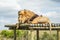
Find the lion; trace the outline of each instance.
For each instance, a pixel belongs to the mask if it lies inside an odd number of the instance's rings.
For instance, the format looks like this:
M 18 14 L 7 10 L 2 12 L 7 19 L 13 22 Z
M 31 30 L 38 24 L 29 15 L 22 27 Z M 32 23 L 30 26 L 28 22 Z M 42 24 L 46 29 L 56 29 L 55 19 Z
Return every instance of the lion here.
M 19 11 L 18 14 L 19 18 L 18 16 L 18 21 L 22 23 L 30 23 L 35 24 L 36 23 L 47 24 L 51 24 L 49 18 L 46 17 L 41 15 L 40 16 L 29 10 L 24 9 L 24 10 Z M 33 33 L 35 32 L 32 32 L 31 36 L 32 34 L 32 37 L 34 37 Z M 35 40 L 33 38 L 30 40 Z M 51 26 L 49 27 L 51 28 Z M 51 29 L 49 30 L 51 31 Z M 52 32 L 50 32 L 50 33 L 51 33 Z
M 41 15 L 40 16 L 29 10 L 24 9 L 24 10 L 19 11 L 18 14 L 19 17 L 18 18 L 19 22 L 24 23 L 49 23 L 50 22 L 49 18 L 46 17 Z

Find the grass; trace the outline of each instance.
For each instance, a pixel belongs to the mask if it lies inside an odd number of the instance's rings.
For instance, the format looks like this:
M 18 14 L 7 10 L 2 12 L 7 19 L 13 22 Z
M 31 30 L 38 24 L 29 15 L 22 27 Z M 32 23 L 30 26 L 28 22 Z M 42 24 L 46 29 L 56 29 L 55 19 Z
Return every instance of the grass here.
M 50 31 L 48 30 L 41 30 L 39 31 L 39 35 L 41 38 L 45 31 L 46 32 L 49 34 L 50 34 Z M 51 35 L 56 34 L 57 34 L 57 31 L 55 30 L 53 31 L 52 29 L 51 34 Z M 36 34 L 36 31 L 33 31 L 33 34 Z M 60 36 L 60 31 L 59 33 L 59 38 Z M 7 30 L 10 31 L 12 30 Z M 20 31 L 21 31 L 21 30 L 20 29 Z M 0 30 L 0 32 L 1 32 L 1 31 Z

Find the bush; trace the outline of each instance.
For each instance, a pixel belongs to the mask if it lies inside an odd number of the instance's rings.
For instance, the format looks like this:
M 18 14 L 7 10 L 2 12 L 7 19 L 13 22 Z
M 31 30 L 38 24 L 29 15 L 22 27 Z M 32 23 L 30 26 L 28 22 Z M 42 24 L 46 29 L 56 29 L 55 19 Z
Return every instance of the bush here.
M 45 33 L 43 34 L 41 40 L 55 40 L 52 34 L 51 37 L 47 32 L 43 32 Z
M 13 38 L 14 34 L 13 35 L 13 31 L 10 31 L 4 30 L 0 33 L 1 35 L 1 36 L 9 38 Z

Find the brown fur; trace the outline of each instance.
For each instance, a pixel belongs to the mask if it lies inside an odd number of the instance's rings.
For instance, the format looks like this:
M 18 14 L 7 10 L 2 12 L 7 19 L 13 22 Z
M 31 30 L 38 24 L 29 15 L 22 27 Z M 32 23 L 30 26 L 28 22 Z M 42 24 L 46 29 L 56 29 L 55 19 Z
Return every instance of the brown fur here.
M 31 23 L 49 23 L 50 20 L 46 17 L 41 15 L 42 16 L 39 16 L 33 12 L 29 10 L 21 10 L 21 12 L 20 10 L 18 14 L 21 14 L 19 16 L 19 20 L 23 23 L 29 23 L 31 19 Z M 36 17 L 33 19 L 34 16 L 38 16 Z

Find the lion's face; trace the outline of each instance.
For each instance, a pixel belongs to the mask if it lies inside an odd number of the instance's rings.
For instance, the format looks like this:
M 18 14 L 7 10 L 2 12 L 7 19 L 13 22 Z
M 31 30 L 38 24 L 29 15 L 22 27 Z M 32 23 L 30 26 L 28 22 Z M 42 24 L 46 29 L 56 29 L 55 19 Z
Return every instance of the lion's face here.
M 19 19 L 23 24 L 27 18 L 25 15 L 26 13 L 23 12 L 25 11 L 20 11 L 19 15 Z

